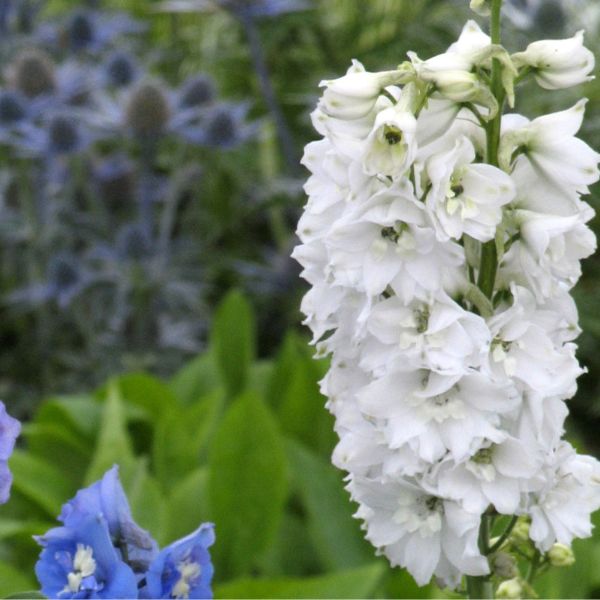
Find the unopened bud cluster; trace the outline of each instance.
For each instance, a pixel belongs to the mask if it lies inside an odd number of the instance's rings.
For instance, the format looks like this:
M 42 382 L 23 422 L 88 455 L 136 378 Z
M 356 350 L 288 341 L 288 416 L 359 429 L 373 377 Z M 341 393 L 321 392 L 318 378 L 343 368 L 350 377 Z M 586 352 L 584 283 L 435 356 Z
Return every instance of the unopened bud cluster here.
M 567 110 L 530 120 L 520 114 L 503 114 L 495 148 L 490 146 L 491 122 L 502 114 L 504 99 L 513 106 L 515 80 L 530 72 L 544 89 L 560 89 L 587 81 L 595 63 L 580 33 L 568 40 L 539 42 L 512 56 L 470 21 L 457 41 L 443 54 L 424 61 L 413 55 L 396 70 L 372 74 L 355 60 L 345 76 L 321 83 L 325 91 L 311 118 L 322 139 L 306 146 L 303 163 L 312 173 L 305 187 L 309 198 L 297 230 L 302 243 L 293 251 L 311 288 L 301 304 L 319 355 L 331 355 L 331 368 L 322 383 L 340 440 L 333 454 L 334 464 L 348 472 L 348 486 L 370 542 L 395 565 L 406 567 L 421 585 L 434 575 L 448 586 L 457 586 L 463 575 L 488 575 L 491 566 L 477 543 L 481 517 L 488 509 L 504 515 L 527 515 L 531 522 L 528 534 L 541 552 L 591 533 L 590 513 L 600 506 L 600 463 L 578 453 L 562 438 L 569 399 L 583 370 L 575 358 L 578 316 L 569 292 L 581 275 L 580 260 L 594 252 L 596 241 L 587 224 L 594 212 L 580 197 L 598 177 L 599 155 L 576 136 L 584 118 L 584 100 Z M 492 244 L 495 254 L 491 291 L 480 285 L 490 264 L 482 258 Z M 491 90 L 489 80 L 500 68 L 500 89 Z M 507 579 L 503 597 L 521 593 Z M 509 563 L 499 565 L 512 576 Z

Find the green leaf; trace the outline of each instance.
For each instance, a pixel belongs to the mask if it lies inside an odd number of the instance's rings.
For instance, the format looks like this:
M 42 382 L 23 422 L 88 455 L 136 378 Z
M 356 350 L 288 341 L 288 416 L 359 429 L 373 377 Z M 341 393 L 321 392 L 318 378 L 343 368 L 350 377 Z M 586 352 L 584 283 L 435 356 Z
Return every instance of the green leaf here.
M 74 495 L 76 487 L 70 479 L 66 477 L 62 471 L 53 464 L 39 457 L 34 456 L 21 450 L 15 450 L 10 459 L 10 467 L 14 477 L 13 488 L 35 503 L 51 517 L 56 518 L 60 511 L 62 505 Z
M 170 388 L 174 393 L 180 402 L 184 404 L 189 404 L 212 392 L 221 385 L 215 359 L 212 352 L 207 352 L 198 356 L 184 366 L 172 379 L 170 383 Z
M 190 406 L 175 406 L 157 422 L 153 443 L 153 464 L 154 470 L 159 480 L 165 489 L 171 489 L 183 477 L 198 466 L 202 450 L 205 448 L 216 427 L 224 402 L 223 394 L 217 391 L 201 399 Z
M 381 563 L 375 563 L 353 570 L 343 571 L 316 577 L 297 579 L 262 580 L 258 579 L 243 579 L 215 586 L 215 598 L 221 598 L 327 598 L 345 598 L 350 599 L 371 597 L 385 571 L 385 565 Z
M 41 423 L 33 422 L 23 425 L 23 434 L 26 439 L 29 452 L 34 455 L 42 457 L 52 457 L 53 463 L 61 465 L 63 473 L 70 477 L 75 484 L 81 483 L 91 456 L 92 449 L 88 440 L 73 430 L 57 423 Z
M 243 391 L 247 385 L 249 369 L 255 355 L 256 341 L 255 322 L 253 313 L 249 303 L 239 291 L 234 290 L 228 294 L 217 309 L 215 313 L 211 338 L 211 344 L 222 380 L 230 397 L 232 397 Z
M 33 577 L 23 574 L 13 566 L 4 562 L 0 562 L 0 597 L 5 597 L 11 595 L 22 593 L 22 590 L 28 590 L 36 587 L 36 583 Z
M 209 498 L 210 512 L 216 525 L 219 544 L 215 546 L 216 571 L 222 578 L 248 574 L 259 561 L 262 555 L 273 541 L 280 522 L 287 493 L 286 459 L 282 440 L 274 419 L 262 400 L 253 393 L 246 393 L 237 399 L 229 409 L 214 437 L 209 456 Z
M 160 380 L 150 375 L 143 373 L 131 373 L 119 377 L 115 381 L 119 388 L 122 398 L 125 403 L 135 405 L 143 409 L 150 416 L 151 420 L 159 421 L 163 414 L 167 413 L 171 408 L 177 405 L 178 401 L 172 390 Z
M 169 543 L 186 535 L 195 530 L 200 524 L 208 519 L 208 502 L 207 498 L 208 476 L 208 469 L 205 467 L 196 469 L 180 480 L 173 487 L 172 492 L 168 500 L 168 525 L 165 543 Z
M 128 479 L 126 489 L 133 516 L 138 524 L 143 528 L 149 530 L 160 546 L 165 541 L 168 523 L 167 504 L 157 481 L 148 474 L 146 460 L 140 458 L 136 469 Z
M 67 427 L 86 437 L 91 438 L 95 437 L 100 419 L 102 410 L 102 406 L 90 395 L 78 395 L 74 396 L 64 396 L 54 397 L 43 403 L 40 408 L 36 417 L 35 421 L 39 423 L 53 423 L 63 427 Z
M 125 413 L 121 394 L 117 384 L 113 381 L 109 386 L 108 395 L 104 403 L 100 426 L 93 459 L 88 469 L 85 480 L 87 485 L 99 480 L 114 464 L 118 464 L 126 470 L 133 467 L 134 459 L 131 442 L 127 431 Z
M 309 530 L 316 550 L 327 569 L 335 570 L 358 566 L 372 560 L 373 550 L 365 540 L 358 523 L 352 516 L 355 508 L 344 488 L 342 473 L 300 444 L 288 439 L 286 446 L 294 483 L 307 513 Z
M 24 591 L 22 592 L 15 593 L 8 596 L 4 596 L 5 600 L 28 599 L 45 599 L 46 597 L 38 591 Z
M 51 522 L 39 521 L 29 519 L 25 520 L 5 518 L 0 518 L 0 540 L 21 535 L 30 536 L 43 533 L 49 529 L 56 526 L 56 524 Z

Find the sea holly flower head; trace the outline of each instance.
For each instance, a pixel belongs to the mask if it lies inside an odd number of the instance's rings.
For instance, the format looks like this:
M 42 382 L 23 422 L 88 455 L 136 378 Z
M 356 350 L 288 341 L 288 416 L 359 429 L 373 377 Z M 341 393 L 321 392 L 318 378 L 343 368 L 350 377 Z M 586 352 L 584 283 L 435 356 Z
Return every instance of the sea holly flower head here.
M 8 460 L 13 451 L 16 440 L 20 433 L 21 427 L 20 422 L 8 414 L 4 404 L 0 400 L 0 504 L 6 503 L 9 497 L 10 489 L 12 482 L 12 475 L 8 467 Z
M 136 577 L 132 569 L 122 559 L 118 551 L 112 544 L 107 521 L 101 514 L 88 515 L 79 520 L 77 528 L 67 527 L 53 528 L 44 535 L 35 538 L 43 548 L 35 569 L 42 593 L 51 598 L 137 598 L 138 594 Z
M 141 597 L 156 598 L 212 598 L 212 592 L 210 586 L 213 574 L 213 568 L 208 548 L 215 542 L 214 525 L 205 522 L 195 532 L 177 541 L 160 551 L 151 564 L 146 575 L 147 588 L 141 592 Z

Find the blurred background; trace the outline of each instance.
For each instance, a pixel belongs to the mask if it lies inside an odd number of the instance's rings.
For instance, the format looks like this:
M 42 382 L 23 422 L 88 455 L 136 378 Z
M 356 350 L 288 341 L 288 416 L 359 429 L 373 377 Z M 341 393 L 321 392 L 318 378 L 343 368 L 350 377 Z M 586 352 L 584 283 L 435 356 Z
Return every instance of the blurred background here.
M 445 594 L 432 587 L 419 590 L 403 572 L 390 571 L 363 540 L 339 473 L 328 464 L 335 439 L 316 384 L 328 366 L 312 360 L 298 307 L 305 288 L 290 253 L 295 243 L 294 229 L 305 200 L 302 189 L 307 173 L 299 166 L 303 145 L 317 137 L 308 118 L 319 96 L 318 81 L 342 75 L 355 57 L 369 70 L 392 69 L 413 49 L 423 58 L 442 52 L 457 36 L 470 13 L 467 0 L 96 0 L 0 0 L 0 396 L 14 415 L 27 421 L 20 447 L 11 463 L 15 476 L 13 499 L 0 513 L 0 595 L 36 587 L 31 571 L 37 552 L 30 536 L 50 527 L 61 506 L 82 485 L 98 478 L 114 462 L 118 462 L 137 518 L 164 544 L 211 518 L 217 523 L 216 570 L 218 597 L 433 597 Z M 583 328 L 578 356 L 588 370 L 572 403 L 568 437 L 583 451 L 600 456 L 600 257 L 588 259 L 576 293 Z M 510 51 L 519 51 L 534 39 L 568 37 L 585 27 L 587 45 L 598 55 L 600 48 L 600 4 L 595 0 L 506 0 L 503 38 Z M 576 567 L 543 578 L 541 596 L 600 598 L 600 538 L 576 543 Z M 549 93 L 527 83 L 518 95 L 516 110 L 530 117 L 571 106 L 582 90 Z M 600 82 L 591 82 L 582 93 L 590 99 L 582 137 L 597 149 L 600 145 Z M 598 208 L 598 187 L 589 202 Z

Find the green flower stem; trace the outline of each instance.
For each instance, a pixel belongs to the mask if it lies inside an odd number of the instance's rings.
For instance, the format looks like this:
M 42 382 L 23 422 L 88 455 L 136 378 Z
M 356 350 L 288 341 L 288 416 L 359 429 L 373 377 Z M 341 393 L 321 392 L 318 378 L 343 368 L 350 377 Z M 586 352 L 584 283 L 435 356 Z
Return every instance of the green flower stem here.
M 467 597 L 471 599 L 491 599 L 494 597 L 492 583 L 489 576 L 466 576 Z M 479 548 L 482 554 L 486 555 L 489 551 L 490 525 L 489 515 L 483 514 L 479 532 Z
M 498 113 L 487 125 L 486 129 L 487 145 L 487 162 L 494 166 L 498 166 L 498 154 L 502 113 L 502 109 L 504 102 L 504 92 L 501 79 L 502 73 L 502 66 L 498 59 L 493 59 L 492 66 L 491 89 L 498 102 Z M 498 258 L 495 239 L 482 245 L 481 259 L 478 282 L 478 286 L 487 297 L 491 299 L 493 295 L 498 264 Z M 501 43 L 500 24 L 500 16 L 502 0 L 492 0 L 491 17 L 491 42 L 498 45 Z
M 505 530 L 494 544 L 488 549 L 488 554 L 492 554 L 501 548 L 501 547 L 508 538 L 513 529 L 517 522 L 518 516 L 514 515 Z
M 498 102 L 498 114 L 486 125 L 487 157 L 487 162 L 494 166 L 498 166 L 498 155 L 503 104 L 505 99 L 502 83 L 502 64 L 495 58 L 492 63 L 491 89 Z M 495 239 L 482 245 L 478 283 L 478 287 L 485 296 L 491 300 L 493 295 L 498 264 L 498 258 Z M 466 576 L 468 598 L 492 599 L 494 595 L 492 583 L 489 576 L 478 577 L 472 576 Z M 500 21 L 502 0 L 492 0 L 491 15 L 491 43 L 499 45 L 501 42 L 501 34 Z M 490 525 L 488 516 L 483 514 L 481 522 L 479 536 L 479 547 L 482 554 L 487 555 L 490 551 Z

